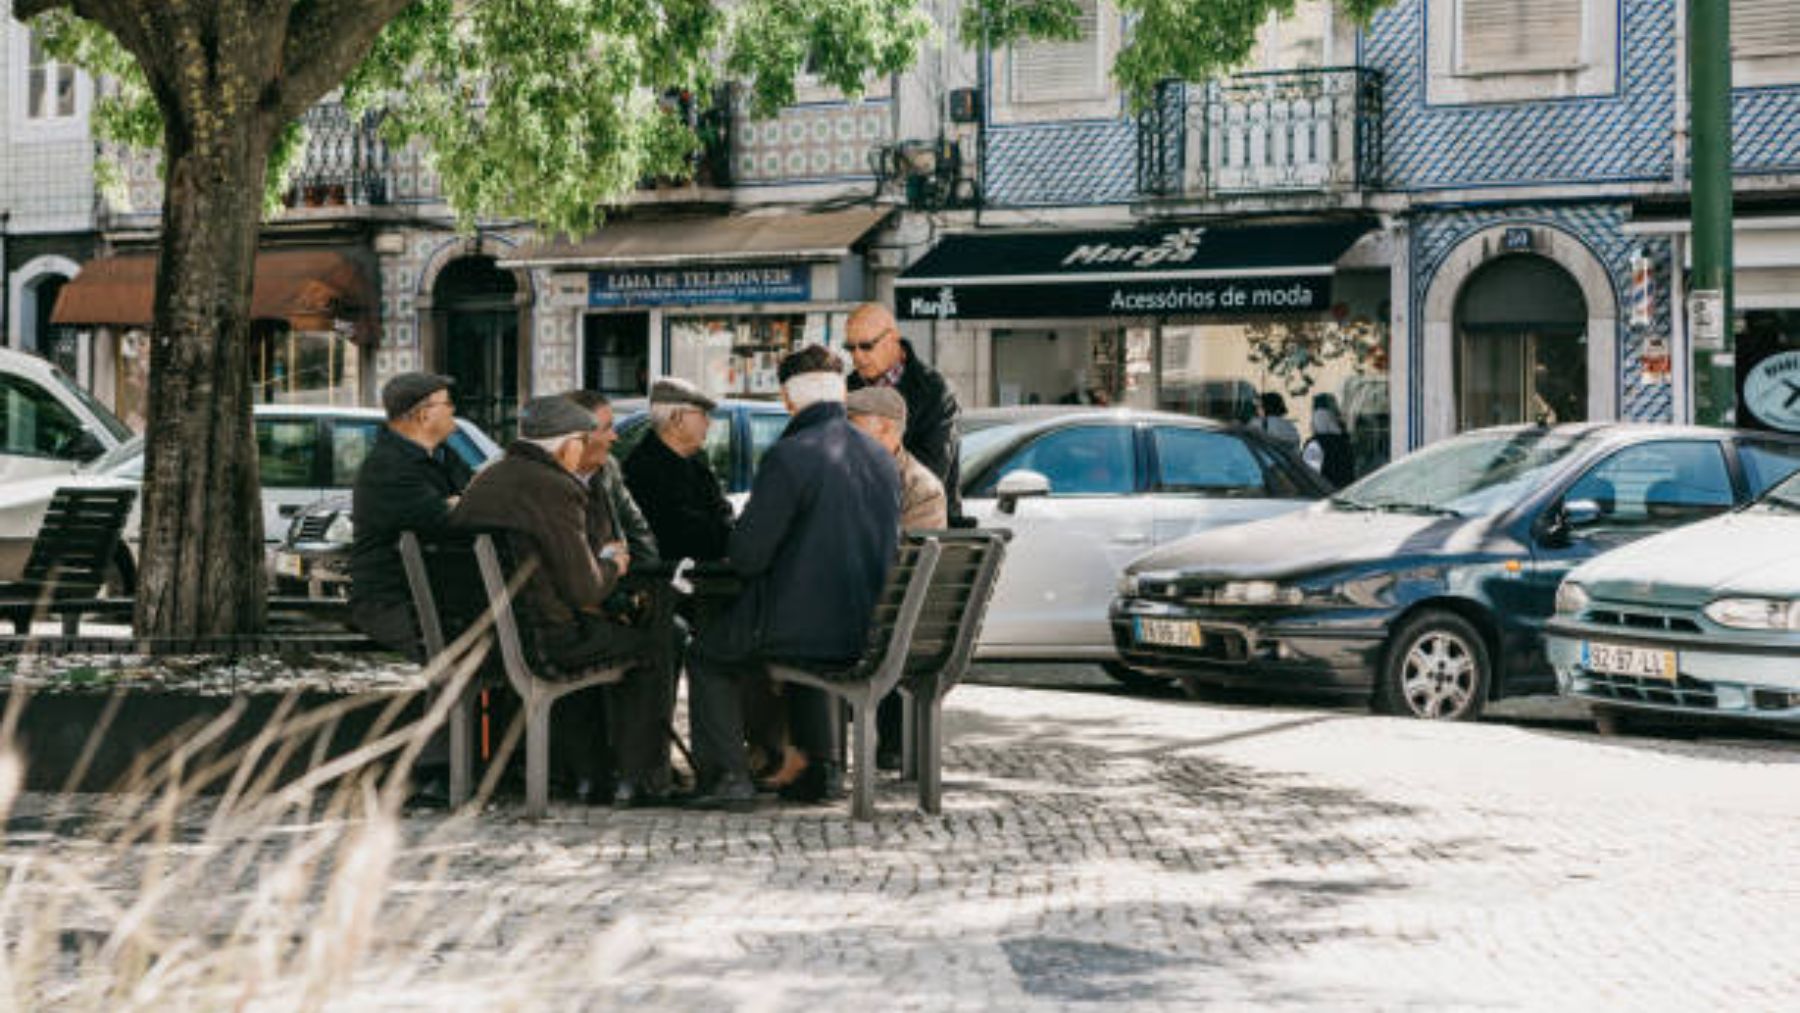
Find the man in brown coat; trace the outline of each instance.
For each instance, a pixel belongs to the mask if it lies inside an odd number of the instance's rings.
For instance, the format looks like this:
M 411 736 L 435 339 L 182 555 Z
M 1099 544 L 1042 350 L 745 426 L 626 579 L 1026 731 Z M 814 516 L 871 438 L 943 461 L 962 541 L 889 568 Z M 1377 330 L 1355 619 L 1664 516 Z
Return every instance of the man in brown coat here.
M 669 767 L 666 714 L 658 713 L 657 702 L 667 698 L 669 637 L 617 622 L 606 614 L 605 604 L 632 563 L 624 541 L 608 540 L 596 554 L 588 540 L 590 502 L 587 487 L 576 475 L 597 422 L 594 414 L 559 396 L 532 398 L 520 414 L 520 438 L 470 484 L 451 519 L 456 526 L 506 530 L 518 560 L 536 557 L 540 567 L 521 592 L 520 605 L 540 658 L 556 670 L 573 672 L 621 660 L 639 660 L 612 697 L 619 716 L 614 744 L 621 786 L 632 785 L 627 805 L 648 802 L 668 791 Z M 595 779 L 603 729 L 597 725 L 571 730 L 587 742 L 566 742 L 577 779 Z M 597 716 L 597 708 L 572 707 L 572 700 L 557 709 Z
M 849 393 L 845 402 L 851 423 L 872 437 L 894 456 L 902 480 L 901 529 L 925 529 L 940 530 L 948 527 L 947 502 L 944 486 L 938 478 L 907 451 L 903 444 L 907 418 L 907 406 L 903 397 L 891 387 L 866 387 Z

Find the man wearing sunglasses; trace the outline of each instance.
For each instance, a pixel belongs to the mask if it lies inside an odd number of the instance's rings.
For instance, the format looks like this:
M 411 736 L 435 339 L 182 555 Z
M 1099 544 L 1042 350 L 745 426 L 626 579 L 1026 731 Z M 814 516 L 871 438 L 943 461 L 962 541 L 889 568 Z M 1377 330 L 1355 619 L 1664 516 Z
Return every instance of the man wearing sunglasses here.
M 959 442 L 955 426 L 959 408 L 954 392 L 940 373 L 919 358 L 911 344 L 901 337 L 895 318 L 884 306 L 867 302 L 852 312 L 848 320 L 846 345 L 854 369 L 848 379 L 848 390 L 884 386 L 896 389 L 906 402 L 907 422 L 902 442 L 907 452 L 940 479 L 946 490 L 948 513 L 953 520 L 961 513 L 958 488 Z

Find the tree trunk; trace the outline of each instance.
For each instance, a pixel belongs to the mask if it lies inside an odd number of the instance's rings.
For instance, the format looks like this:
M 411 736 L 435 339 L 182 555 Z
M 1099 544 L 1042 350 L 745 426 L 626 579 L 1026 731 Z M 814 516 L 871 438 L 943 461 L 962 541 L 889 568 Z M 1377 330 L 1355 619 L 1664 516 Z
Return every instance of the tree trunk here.
M 250 308 L 270 131 L 264 116 L 246 115 L 246 77 L 216 70 L 210 85 L 179 97 L 165 96 L 165 197 L 151 348 L 142 533 L 143 554 L 135 619 L 139 635 L 163 637 L 234 634 L 260 630 L 264 617 L 264 538 L 252 410 Z

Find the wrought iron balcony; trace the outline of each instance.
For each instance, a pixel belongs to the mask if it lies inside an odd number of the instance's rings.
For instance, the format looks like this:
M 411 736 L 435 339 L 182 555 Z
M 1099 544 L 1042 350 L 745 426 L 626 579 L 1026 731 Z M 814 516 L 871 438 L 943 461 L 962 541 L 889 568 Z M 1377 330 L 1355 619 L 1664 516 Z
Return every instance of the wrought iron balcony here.
M 318 102 L 301 117 L 307 133 L 306 149 L 298 170 L 294 173 L 285 203 L 290 206 L 375 205 L 388 203 L 393 190 L 389 146 L 378 136 L 382 113 L 373 109 L 353 118 L 339 102 Z
M 1378 187 L 1382 170 L 1380 73 L 1363 67 L 1244 74 L 1202 84 L 1173 81 L 1160 85 L 1152 103 L 1138 118 L 1138 192 L 1146 199 L 1202 200 L 1217 197 L 1281 194 L 1330 194 Z
M 685 91 L 665 93 L 661 101 L 664 108 L 682 119 L 699 140 L 699 148 L 688 157 L 684 172 L 676 176 L 648 176 L 638 182 L 638 190 L 701 189 L 728 188 L 732 183 L 732 142 L 735 123 L 732 93 L 728 84 L 715 90 L 710 103 L 697 102 L 695 96 Z

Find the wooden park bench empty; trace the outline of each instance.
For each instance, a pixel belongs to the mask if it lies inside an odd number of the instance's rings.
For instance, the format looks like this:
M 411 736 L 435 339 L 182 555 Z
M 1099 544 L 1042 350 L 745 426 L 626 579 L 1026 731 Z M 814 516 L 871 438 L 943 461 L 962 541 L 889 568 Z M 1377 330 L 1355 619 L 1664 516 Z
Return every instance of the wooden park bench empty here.
M 429 662 L 445 653 L 451 638 L 487 617 L 499 649 L 500 667 L 522 704 L 526 723 L 526 816 L 540 819 L 548 809 L 550 714 L 553 704 L 567 695 L 593 686 L 617 684 L 634 663 L 618 660 L 578 672 L 558 672 L 549 679 L 530 641 L 531 622 L 520 620 L 517 591 L 540 565 L 534 556 L 514 564 L 506 538 L 487 533 L 422 541 L 409 531 L 401 535 L 400 550 Z M 450 802 L 456 807 L 470 798 L 474 695 L 467 691 L 450 710 L 449 731 L 451 766 Z
M 813 687 L 844 701 L 851 709 L 853 760 L 852 819 L 873 820 L 876 740 L 873 731 L 877 704 L 898 687 L 907 697 L 905 765 L 918 776 L 920 809 L 936 815 L 941 809 L 942 701 L 967 671 L 1004 554 L 1004 536 L 992 530 L 908 531 L 876 606 L 866 653 L 851 666 L 823 669 L 801 661 L 771 661 L 768 668 L 773 679 Z
M 60 607 L 100 598 L 117 555 L 122 531 L 138 493 L 130 488 L 104 489 L 60 488 L 54 493 L 41 527 L 35 538 L 20 580 L 0 585 L 0 614 L 11 621 L 16 634 L 28 634 L 33 619 L 54 609 L 61 613 L 64 634 L 71 637 L 78 631 L 80 612 L 62 611 Z

